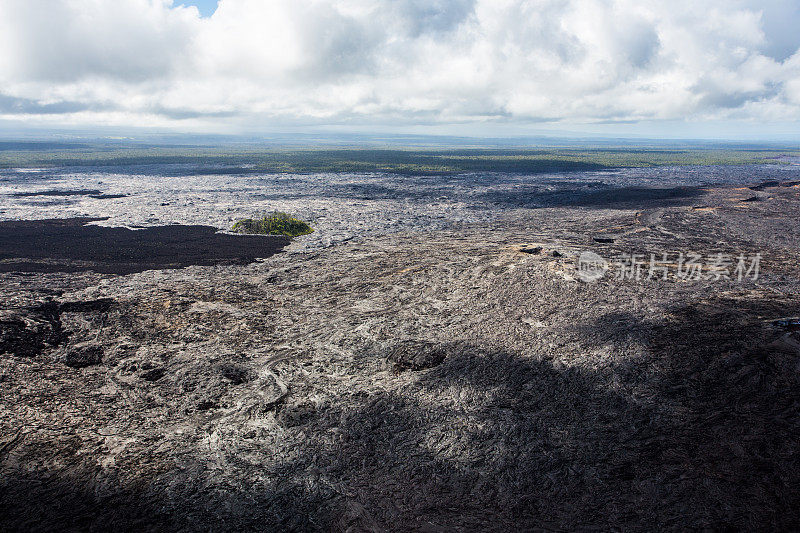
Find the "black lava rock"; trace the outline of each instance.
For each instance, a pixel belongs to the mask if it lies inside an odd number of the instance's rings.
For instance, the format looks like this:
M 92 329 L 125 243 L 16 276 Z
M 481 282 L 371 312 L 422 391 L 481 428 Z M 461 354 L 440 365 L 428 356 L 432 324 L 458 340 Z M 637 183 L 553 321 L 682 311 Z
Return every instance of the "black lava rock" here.
M 525 247 L 527 248 L 522 248 L 521 247 L 520 252 L 532 255 L 537 255 L 542 252 L 542 247 Z
M 166 370 L 163 368 L 155 368 L 142 374 L 141 376 L 145 381 L 154 382 L 160 379 L 166 374 Z
M 230 363 L 220 365 L 219 370 L 223 377 L 230 381 L 233 385 L 238 385 L 252 380 L 253 376 L 251 371 L 247 368 L 242 366 Z
M 90 343 L 82 343 L 69 348 L 63 356 L 62 361 L 66 366 L 73 368 L 83 368 L 99 364 L 102 362 L 104 351 L 102 347 L 98 345 Z
M 405 341 L 391 348 L 387 357 L 388 361 L 392 363 L 397 371 L 411 370 L 416 371 L 434 367 L 442 363 L 448 354 L 443 347 L 432 343 L 416 341 Z

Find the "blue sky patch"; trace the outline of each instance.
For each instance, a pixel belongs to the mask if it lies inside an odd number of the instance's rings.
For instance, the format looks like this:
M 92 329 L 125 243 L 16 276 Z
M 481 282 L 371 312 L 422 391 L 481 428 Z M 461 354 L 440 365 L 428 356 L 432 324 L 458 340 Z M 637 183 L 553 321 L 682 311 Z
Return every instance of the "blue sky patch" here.
M 181 2 L 182 5 L 189 6 L 196 6 L 200 12 L 202 17 L 210 17 L 217 10 L 218 0 L 194 0 L 192 1 Z

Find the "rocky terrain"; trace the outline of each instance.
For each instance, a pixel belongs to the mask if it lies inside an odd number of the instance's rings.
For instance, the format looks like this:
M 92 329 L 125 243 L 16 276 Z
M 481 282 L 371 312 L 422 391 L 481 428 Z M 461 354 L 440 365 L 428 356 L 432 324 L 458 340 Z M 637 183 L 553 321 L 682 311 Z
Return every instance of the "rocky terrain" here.
M 76 167 L 0 170 L 0 220 L 60 219 L 78 217 L 103 218 L 95 225 L 136 228 L 178 224 L 211 226 L 228 231 L 238 219 L 257 217 L 274 210 L 290 213 L 312 223 L 317 232 L 296 241 L 293 249 L 317 249 L 345 241 L 390 233 L 447 229 L 455 225 L 484 223 L 511 209 L 553 207 L 636 207 L 637 203 L 653 199 L 651 188 L 660 188 L 660 199 L 686 203 L 698 194 L 697 186 L 734 185 L 743 186 L 770 180 L 788 182 L 800 180 L 800 157 L 789 156 L 779 164 L 740 166 L 696 166 L 610 169 L 601 171 L 540 174 L 475 173 L 443 176 L 407 176 L 392 174 L 325 173 L 317 174 L 220 174 L 212 167 L 205 173 L 179 165 L 134 165 L 119 167 Z
M 94 176 L 7 181 L 3 218 L 107 216 L 101 224 L 201 223 L 224 228 L 241 214 L 252 214 L 265 205 L 310 217 L 318 231 L 293 243 L 282 253 L 244 265 L 224 263 L 117 275 L 90 269 L 73 272 L 0 272 L 0 530 L 283 530 L 364 531 L 800 529 L 800 278 L 800 188 L 788 174 L 761 186 L 756 181 L 697 186 L 686 176 L 652 190 L 653 183 L 581 177 L 572 180 L 452 178 L 451 190 L 440 182 L 417 183 L 422 189 L 369 178 L 284 178 L 327 183 L 313 197 L 273 198 L 268 185 L 246 184 L 243 193 L 225 189 L 224 177 L 144 181 L 141 190 L 119 185 L 134 177 L 104 176 L 92 194 L 128 194 L 118 198 L 90 198 L 88 194 L 11 196 L 19 192 L 86 190 Z M 761 258 L 758 276 L 716 276 L 705 260 L 698 279 L 684 279 L 679 262 L 664 261 L 657 276 L 647 276 L 650 258 L 692 253 Z M 609 260 L 609 270 L 597 281 L 584 281 L 578 265 L 584 251 Z M 162 210 L 136 210 L 130 197 L 162 192 Z M 613 259 L 636 254 L 644 277 L 626 276 Z M 204 186 L 219 192 L 207 197 L 196 192 Z

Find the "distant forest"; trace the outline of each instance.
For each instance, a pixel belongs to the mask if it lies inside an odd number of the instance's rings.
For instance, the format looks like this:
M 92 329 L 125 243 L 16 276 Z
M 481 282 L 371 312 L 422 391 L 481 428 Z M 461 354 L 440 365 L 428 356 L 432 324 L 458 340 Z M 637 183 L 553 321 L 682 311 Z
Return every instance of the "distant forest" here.
M 386 172 L 415 175 L 454 174 L 473 172 L 534 173 L 595 170 L 610 168 L 697 165 L 734 165 L 780 163 L 788 156 L 800 156 L 800 151 L 771 148 L 698 148 L 676 149 L 622 147 L 618 148 L 561 148 L 555 147 L 524 149 L 479 149 L 469 148 L 447 149 L 381 149 L 335 148 L 273 149 L 247 147 L 163 146 L 37 142 L 0 142 L 0 168 L 65 167 L 121 167 L 163 165 L 181 166 L 185 172 L 217 173 L 221 174 L 350 172 L 355 173 Z

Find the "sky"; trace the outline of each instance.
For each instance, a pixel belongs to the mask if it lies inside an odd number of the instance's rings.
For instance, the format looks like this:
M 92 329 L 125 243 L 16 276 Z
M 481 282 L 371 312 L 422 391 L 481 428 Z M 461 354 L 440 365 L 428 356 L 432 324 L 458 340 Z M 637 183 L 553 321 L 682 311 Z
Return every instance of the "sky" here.
M 7 131 L 54 128 L 91 129 L 111 128 L 223 134 L 313 130 L 508 136 L 545 133 L 721 138 L 800 138 L 800 0 L 329 0 L 0 0 L 0 129 Z
M 199 12 L 200 16 L 206 18 L 212 16 L 216 10 L 218 5 L 218 0 L 200 0 L 196 1 L 192 1 L 178 2 L 178 5 L 189 6 L 193 6 L 197 8 Z

